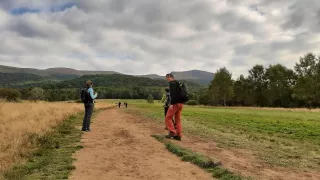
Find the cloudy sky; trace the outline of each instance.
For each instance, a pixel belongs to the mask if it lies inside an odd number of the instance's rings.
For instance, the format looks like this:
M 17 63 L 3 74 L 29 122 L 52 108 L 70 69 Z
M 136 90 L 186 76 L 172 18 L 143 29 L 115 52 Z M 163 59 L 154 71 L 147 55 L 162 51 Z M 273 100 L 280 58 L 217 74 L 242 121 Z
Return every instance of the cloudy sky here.
M 163 74 L 169 72 L 196 69 L 214 72 L 219 68 L 225 66 L 233 73 L 234 77 L 244 74 L 255 64 L 261 64 L 265 65 L 279 63 L 292 67 L 299 58 L 308 52 L 318 53 L 320 49 L 320 0 L 314 0 L 153 0 L 18 0 L 0 0 L 0 65 L 37 68 L 66 67 L 87 70 L 111 70 L 129 74 Z

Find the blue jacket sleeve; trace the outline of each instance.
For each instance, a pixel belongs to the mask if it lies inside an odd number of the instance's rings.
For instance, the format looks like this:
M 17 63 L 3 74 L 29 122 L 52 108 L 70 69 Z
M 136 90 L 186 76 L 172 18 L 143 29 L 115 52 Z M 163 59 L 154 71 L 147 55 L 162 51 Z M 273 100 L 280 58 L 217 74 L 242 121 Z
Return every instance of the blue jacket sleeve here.
M 97 96 L 97 94 L 94 95 L 93 93 L 93 89 L 91 88 L 89 88 L 88 91 L 92 99 L 95 99 Z

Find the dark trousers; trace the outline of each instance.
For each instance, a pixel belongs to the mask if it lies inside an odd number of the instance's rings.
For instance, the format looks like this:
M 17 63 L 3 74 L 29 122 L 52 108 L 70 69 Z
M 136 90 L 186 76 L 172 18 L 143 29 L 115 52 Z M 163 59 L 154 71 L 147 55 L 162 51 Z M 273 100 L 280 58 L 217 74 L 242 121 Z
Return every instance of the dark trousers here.
M 164 107 L 165 116 L 165 118 L 168 111 L 169 107 Z M 172 121 L 175 126 L 175 122 L 173 118 L 172 117 Z
M 82 126 L 82 130 L 90 130 L 90 124 L 92 113 L 93 113 L 94 103 L 87 103 L 89 104 L 85 104 L 85 112 Z

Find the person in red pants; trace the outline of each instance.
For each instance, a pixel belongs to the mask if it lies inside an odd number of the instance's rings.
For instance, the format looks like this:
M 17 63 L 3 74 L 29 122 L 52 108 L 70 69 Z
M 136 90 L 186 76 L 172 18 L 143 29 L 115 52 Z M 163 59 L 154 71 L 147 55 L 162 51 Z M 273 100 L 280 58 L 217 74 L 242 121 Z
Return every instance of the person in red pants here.
M 183 102 L 180 98 L 178 89 L 179 87 L 179 82 L 175 80 L 172 74 L 168 74 L 167 73 L 166 78 L 169 83 L 170 94 L 171 98 L 171 102 L 166 115 L 165 120 L 166 126 L 169 130 L 169 134 L 164 137 L 169 138 L 167 139 L 172 138 L 176 140 L 181 140 L 182 134 L 182 130 L 181 117 L 183 106 Z M 174 125 L 172 121 L 173 115 L 175 118 L 175 123 L 176 127 L 174 127 Z
M 163 107 L 164 107 L 164 111 L 165 117 L 167 113 L 171 102 L 170 91 L 170 89 L 169 88 L 165 88 L 166 96 L 166 98 L 165 103 Z M 174 128 L 176 124 L 175 123 L 175 122 L 173 118 L 172 119 L 174 126 Z M 169 130 L 168 129 L 165 125 L 165 130 Z

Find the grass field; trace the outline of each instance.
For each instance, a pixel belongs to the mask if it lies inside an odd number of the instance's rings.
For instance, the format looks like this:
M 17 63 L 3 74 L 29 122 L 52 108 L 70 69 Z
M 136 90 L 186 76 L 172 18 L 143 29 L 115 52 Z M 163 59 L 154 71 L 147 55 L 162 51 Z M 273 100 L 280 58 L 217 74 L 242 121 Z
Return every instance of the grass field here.
M 35 146 L 32 142 L 37 136 L 39 140 L 52 131 L 64 120 L 65 120 L 84 111 L 83 104 L 62 102 L 53 103 L 43 102 L 30 102 L 14 103 L 0 102 L 0 137 L 1 141 L 0 152 L 0 174 L 8 169 L 15 164 L 24 163 L 38 147 Z M 110 104 L 104 103 L 97 103 L 95 108 L 99 109 L 110 106 Z M 79 117 L 78 121 L 81 121 L 82 117 Z
M 185 106 L 183 113 L 183 124 L 184 132 L 188 134 L 200 136 L 204 138 L 213 140 L 218 143 L 218 146 L 228 148 L 228 147 L 246 149 L 252 151 L 256 156 L 272 165 L 278 165 L 286 167 L 308 169 L 320 169 L 320 113 L 318 110 L 294 109 L 278 109 L 272 108 L 268 109 L 250 108 L 225 108 L 203 107 L 195 107 Z M 157 102 L 154 104 L 147 104 L 145 100 L 128 100 L 128 112 L 135 113 L 153 119 L 159 123 L 164 123 L 164 114 L 162 104 Z M 116 103 L 118 100 L 107 100 L 111 103 Z

